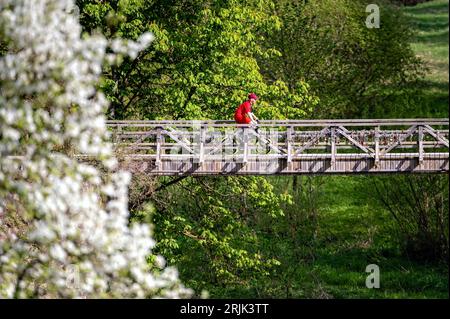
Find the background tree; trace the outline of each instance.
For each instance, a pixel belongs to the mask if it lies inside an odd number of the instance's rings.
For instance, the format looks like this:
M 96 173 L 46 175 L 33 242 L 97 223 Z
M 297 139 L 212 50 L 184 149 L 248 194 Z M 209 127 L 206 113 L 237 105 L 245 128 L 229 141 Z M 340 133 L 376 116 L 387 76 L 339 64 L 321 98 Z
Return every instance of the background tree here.
M 270 13 L 274 5 L 270 0 L 224 1 L 199 1 L 195 0 L 175 1 L 111 1 L 106 4 L 102 1 L 95 0 L 77 1 L 81 11 L 81 21 L 86 31 L 90 32 L 99 29 L 110 38 L 117 36 L 134 39 L 143 31 L 152 31 L 156 38 L 154 45 L 142 53 L 133 61 L 125 60 L 120 67 L 111 68 L 105 75 L 104 87 L 111 102 L 109 117 L 117 119 L 131 118 L 142 119 L 232 119 L 234 110 L 246 97 L 248 92 L 254 91 L 262 98 L 257 109 L 262 118 L 300 118 L 318 101 L 307 92 L 308 86 L 301 80 L 294 86 L 288 87 L 285 82 L 278 79 L 267 81 L 262 77 L 256 56 L 268 57 L 280 54 L 276 49 L 262 47 L 265 33 L 269 34 L 280 27 L 279 19 Z
M 156 252 L 165 256 L 169 263 L 177 265 L 181 275 L 189 286 L 197 290 L 206 289 L 216 296 L 221 296 L 224 288 L 240 290 L 249 289 L 254 282 L 268 277 L 280 262 L 261 251 L 261 234 L 258 226 L 264 219 L 270 223 L 284 215 L 281 206 L 289 200 L 288 196 L 279 196 L 274 193 L 272 185 L 265 180 L 257 177 L 227 177 L 215 178 L 197 177 L 187 178 L 163 189 L 151 184 L 145 176 L 136 176 L 130 196 L 132 208 L 140 198 L 145 197 L 145 201 L 134 209 L 134 220 L 146 221 L 150 219 L 154 221 L 157 240 Z M 149 200 L 154 203 L 154 209 L 146 204 Z
M 364 12 L 369 1 L 338 0 L 308 1 L 281 0 L 276 2 L 273 13 L 281 20 L 282 26 L 279 30 L 267 35 L 266 47 L 273 47 L 282 54 L 271 59 L 260 58 L 261 69 L 267 79 L 281 79 L 290 86 L 294 86 L 298 81 L 306 81 L 310 86 L 311 92 L 319 97 L 320 101 L 307 116 L 311 117 L 333 118 L 384 117 L 401 116 L 402 112 L 415 106 L 414 99 L 415 88 L 411 85 L 420 73 L 420 63 L 409 46 L 412 31 L 407 20 L 400 10 L 385 1 L 377 2 L 380 7 L 380 28 L 367 29 L 365 23 L 368 13 Z

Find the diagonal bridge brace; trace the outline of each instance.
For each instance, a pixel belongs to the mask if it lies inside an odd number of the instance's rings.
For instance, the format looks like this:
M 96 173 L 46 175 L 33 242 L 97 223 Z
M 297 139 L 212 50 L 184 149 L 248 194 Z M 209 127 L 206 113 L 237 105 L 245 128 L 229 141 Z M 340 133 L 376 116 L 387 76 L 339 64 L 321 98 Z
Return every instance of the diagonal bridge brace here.
M 177 132 L 173 129 L 169 127 L 167 127 L 167 130 L 163 130 L 162 133 L 166 134 L 168 136 L 178 143 L 181 147 L 185 149 L 190 153 L 193 155 L 195 155 L 199 156 L 199 154 L 197 153 L 184 142 L 182 141 L 175 135 Z M 173 132 L 174 134 L 172 134 Z
M 294 152 L 294 156 L 298 155 L 316 143 L 320 138 L 325 137 L 329 134 L 331 133 L 331 131 L 329 127 L 326 127 L 323 129 L 306 143 L 300 147 Z
M 223 143 L 229 139 L 236 136 L 239 131 L 240 130 L 236 130 L 233 134 L 229 135 L 227 135 L 222 139 L 221 139 L 219 143 L 215 145 L 213 149 L 209 151 L 206 155 L 211 155 L 218 150 L 223 147 Z
M 250 134 L 251 134 L 255 136 L 264 142 L 270 148 L 279 154 L 286 153 L 283 149 L 280 149 L 273 145 L 273 142 L 269 139 L 266 138 L 252 129 L 249 129 Z M 222 147 L 224 142 L 231 138 L 236 137 L 237 137 L 239 132 L 240 132 L 240 128 L 233 133 L 233 134 L 225 136 L 219 143 L 215 145 L 216 146 L 205 155 L 210 155 Z
M 423 125 L 424 129 L 427 133 L 433 137 L 442 144 L 446 146 L 447 147 L 449 147 L 449 141 L 443 137 L 438 134 L 432 127 L 428 125 Z
M 418 125 L 414 125 L 408 129 L 405 134 L 401 135 L 400 138 L 393 143 L 388 145 L 388 147 L 384 149 L 380 152 L 380 155 L 384 155 L 399 145 L 405 140 L 410 137 L 417 131 Z
M 351 137 L 352 136 L 348 134 L 349 132 L 346 128 L 342 126 L 338 126 L 337 131 L 340 134 L 349 140 L 353 145 L 357 147 L 363 151 L 368 154 L 372 157 L 375 158 L 375 151 L 371 148 L 363 145 Z
M 264 142 L 270 148 L 279 154 L 286 153 L 284 154 L 288 153 L 284 150 L 277 147 L 273 145 L 273 142 L 269 139 L 265 138 L 265 137 L 258 133 L 253 129 L 251 129 L 250 132 L 252 134 Z

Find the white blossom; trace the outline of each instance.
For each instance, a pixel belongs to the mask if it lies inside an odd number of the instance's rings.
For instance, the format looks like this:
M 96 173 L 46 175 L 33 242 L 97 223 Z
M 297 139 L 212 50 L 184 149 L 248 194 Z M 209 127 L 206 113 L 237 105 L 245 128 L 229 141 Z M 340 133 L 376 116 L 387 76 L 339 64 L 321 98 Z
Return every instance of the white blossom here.
M 29 222 L 25 235 L 18 236 L 12 232 L 0 235 L 0 297 L 60 297 L 87 298 L 110 297 L 164 297 L 177 298 L 190 296 L 192 291 L 183 287 L 174 268 L 166 268 L 163 257 L 157 256 L 157 265 L 163 269 L 157 273 L 151 273 L 146 260 L 155 244 L 148 225 L 128 225 L 129 214 L 127 210 L 129 173 L 111 172 L 117 165 L 107 133 L 104 114 L 108 102 L 102 93 L 96 91 L 103 64 L 120 61 L 119 56 L 126 54 L 133 58 L 152 41 L 153 35 L 145 33 L 136 42 L 119 39 L 108 41 L 102 36 L 81 37 L 81 27 L 76 17 L 70 13 L 74 11 L 74 0 L 0 0 L 0 31 L 8 46 L 8 51 L 0 60 L 0 205 L 2 214 L 24 214 Z M 95 167 L 76 161 L 75 154 L 85 154 L 97 159 L 104 169 L 102 173 Z M 4 203 L 12 198 L 21 206 L 20 211 L 12 211 Z M 105 54 L 108 47 L 115 53 Z
M 165 267 L 166 263 L 166 262 L 163 256 L 159 255 L 157 255 L 155 259 L 155 263 L 157 267 L 162 269 L 163 268 Z

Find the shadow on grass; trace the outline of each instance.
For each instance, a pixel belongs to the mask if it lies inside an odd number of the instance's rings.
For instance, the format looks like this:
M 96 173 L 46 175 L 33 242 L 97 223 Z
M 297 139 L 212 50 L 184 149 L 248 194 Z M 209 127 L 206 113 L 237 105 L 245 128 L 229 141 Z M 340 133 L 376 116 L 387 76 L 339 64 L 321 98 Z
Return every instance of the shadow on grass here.
M 417 41 L 423 43 L 431 44 L 431 42 L 433 46 L 440 46 L 447 45 L 448 43 L 448 37 L 449 33 L 448 28 L 447 30 L 425 34 L 419 34 L 415 36 L 416 40 Z M 423 28 L 420 29 L 423 30 Z
M 420 4 L 416 6 L 412 6 L 405 8 L 405 12 L 415 14 L 427 14 L 444 13 L 448 13 L 449 9 L 449 6 L 448 1 L 431 1 L 433 2 L 428 2 Z
M 428 43 L 433 43 L 433 45 L 442 44 L 448 45 L 448 29 L 449 25 L 448 18 L 448 2 L 430 2 L 414 7 L 410 7 L 405 9 L 406 14 L 411 18 L 411 25 L 414 30 L 423 34 L 417 34 L 416 39 L 421 42 Z

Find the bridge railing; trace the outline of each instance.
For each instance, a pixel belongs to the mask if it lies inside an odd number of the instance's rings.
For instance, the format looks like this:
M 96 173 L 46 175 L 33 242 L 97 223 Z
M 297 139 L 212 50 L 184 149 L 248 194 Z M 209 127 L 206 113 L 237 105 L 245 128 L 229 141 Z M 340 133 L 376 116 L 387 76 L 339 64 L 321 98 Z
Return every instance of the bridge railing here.
M 365 157 L 372 157 L 376 160 L 388 155 L 417 156 L 420 160 L 435 153 L 448 153 L 449 126 L 448 119 L 385 119 L 381 120 L 301 120 L 279 121 L 261 121 L 257 131 L 246 126 L 229 121 L 110 121 L 106 124 L 111 129 L 113 141 L 119 153 L 137 157 L 141 156 L 160 160 L 180 157 L 196 159 L 201 161 L 229 155 L 244 156 L 261 156 L 262 149 L 266 149 L 264 156 L 275 156 L 285 158 L 289 161 L 299 158 L 311 156 L 336 158 L 341 155 L 350 154 Z M 242 153 L 234 154 L 240 148 Z

